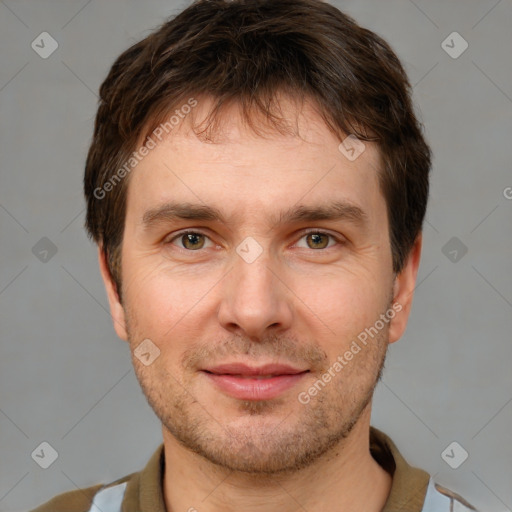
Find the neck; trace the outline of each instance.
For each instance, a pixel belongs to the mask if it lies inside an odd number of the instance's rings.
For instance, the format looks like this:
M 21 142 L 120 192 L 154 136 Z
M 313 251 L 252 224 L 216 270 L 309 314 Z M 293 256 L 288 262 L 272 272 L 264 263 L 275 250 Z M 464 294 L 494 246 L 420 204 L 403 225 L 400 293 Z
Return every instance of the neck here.
M 321 505 L 324 511 L 348 510 L 352 512 L 381 512 L 390 492 L 392 478 L 372 457 L 369 448 L 370 407 L 368 407 L 348 436 L 326 454 L 306 468 L 287 475 L 256 475 L 232 471 L 218 466 L 185 448 L 164 428 L 165 470 L 163 488 L 167 512 L 191 510 L 206 512 L 256 511 L 261 512 L 295 512 L 299 509 L 314 511 Z

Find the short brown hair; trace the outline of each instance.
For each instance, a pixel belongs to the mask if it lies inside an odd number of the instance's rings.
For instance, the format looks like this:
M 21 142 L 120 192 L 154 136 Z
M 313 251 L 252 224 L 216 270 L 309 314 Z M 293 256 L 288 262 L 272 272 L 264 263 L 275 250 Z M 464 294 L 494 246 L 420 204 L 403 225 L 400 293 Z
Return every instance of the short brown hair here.
M 215 100 L 207 118 L 208 124 L 203 134 L 214 125 L 222 106 L 234 102 L 240 106 L 245 120 L 255 129 L 252 119 L 255 112 L 261 113 L 275 128 L 281 130 L 275 95 L 283 91 L 292 98 L 312 100 L 329 129 L 340 137 L 353 134 L 360 139 L 377 142 L 383 166 L 379 173 L 379 183 L 387 204 L 390 240 L 394 272 L 400 272 L 422 226 L 427 204 L 431 155 L 411 102 L 411 86 L 398 58 L 386 42 L 328 3 L 317 0 L 198 0 L 118 57 L 100 88 L 100 99 L 93 136 L 86 163 L 84 185 L 87 208 L 86 227 L 91 237 L 103 246 L 111 273 L 119 294 L 121 289 L 120 256 L 124 227 L 128 178 L 113 182 L 116 174 L 142 141 L 178 106 L 192 97 L 207 96 Z

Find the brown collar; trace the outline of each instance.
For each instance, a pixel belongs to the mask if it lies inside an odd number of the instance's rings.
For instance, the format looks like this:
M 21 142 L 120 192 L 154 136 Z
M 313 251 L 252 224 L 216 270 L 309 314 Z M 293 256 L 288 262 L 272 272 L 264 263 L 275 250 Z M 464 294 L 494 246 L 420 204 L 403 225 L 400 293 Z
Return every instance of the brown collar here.
M 393 442 L 387 435 L 374 427 L 370 427 L 370 451 L 375 460 L 393 477 L 392 487 L 388 499 L 382 512 L 421 512 L 423 505 L 429 481 L 429 474 L 423 470 L 410 466 L 402 456 Z M 135 473 L 128 482 L 122 508 L 123 512 L 166 512 L 162 488 L 165 463 L 164 456 L 164 446 L 162 443 L 151 457 L 146 466 L 140 473 Z

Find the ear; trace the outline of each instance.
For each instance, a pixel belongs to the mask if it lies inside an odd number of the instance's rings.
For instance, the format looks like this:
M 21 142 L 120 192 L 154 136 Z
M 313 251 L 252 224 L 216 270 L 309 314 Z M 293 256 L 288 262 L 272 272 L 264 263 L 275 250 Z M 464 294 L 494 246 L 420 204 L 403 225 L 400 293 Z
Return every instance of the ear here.
M 107 263 L 106 254 L 101 245 L 98 248 L 98 257 L 101 274 L 106 290 L 110 307 L 111 316 L 113 321 L 114 328 L 118 336 L 122 339 L 126 341 L 128 340 L 124 309 L 120 301 L 116 286 L 113 280 Z
M 395 278 L 393 291 L 394 295 L 392 306 L 396 314 L 390 323 L 389 334 L 389 343 L 392 343 L 401 338 L 405 331 L 411 309 L 418 270 L 420 262 L 422 243 L 422 233 L 420 232 L 416 239 L 405 264 L 401 272 Z

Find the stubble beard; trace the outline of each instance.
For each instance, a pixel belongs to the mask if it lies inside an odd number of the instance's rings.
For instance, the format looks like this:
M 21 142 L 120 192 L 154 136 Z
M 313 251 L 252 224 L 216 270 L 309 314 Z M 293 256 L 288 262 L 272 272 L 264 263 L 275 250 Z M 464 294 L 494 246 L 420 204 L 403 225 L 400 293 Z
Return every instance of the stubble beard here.
M 375 388 L 381 378 L 387 352 L 388 328 L 379 332 L 371 342 L 361 348 L 361 352 L 306 404 L 299 403 L 297 397 L 300 390 L 287 393 L 287 400 L 279 397 L 271 400 L 251 401 L 237 400 L 233 408 L 233 421 L 225 414 L 219 414 L 215 403 L 204 403 L 193 389 L 194 375 L 188 379 L 178 378 L 163 367 L 156 364 L 146 367 L 132 357 L 136 374 L 145 397 L 164 427 L 184 448 L 225 469 L 255 475 L 289 474 L 309 466 L 338 446 L 348 437 L 366 409 L 370 406 Z M 290 354 L 291 343 L 269 345 L 266 354 L 277 355 L 271 347 L 280 346 L 279 352 Z M 127 327 L 130 346 L 135 347 L 140 337 L 130 328 L 127 314 Z M 326 370 L 333 362 L 325 362 L 326 354 L 316 347 L 317 361 L 322 360 Z M 252 347 L 247 343 L 243 351 L 236 350 L 237 354 L 252 352 Z M 313 384 L 324 372 L 320 371 L 309 384 Z M 293 400 L 292 410 L 286 414 L 279 413 L 288 409 Z M 240 342 L 227 344 L 240 347 Z

